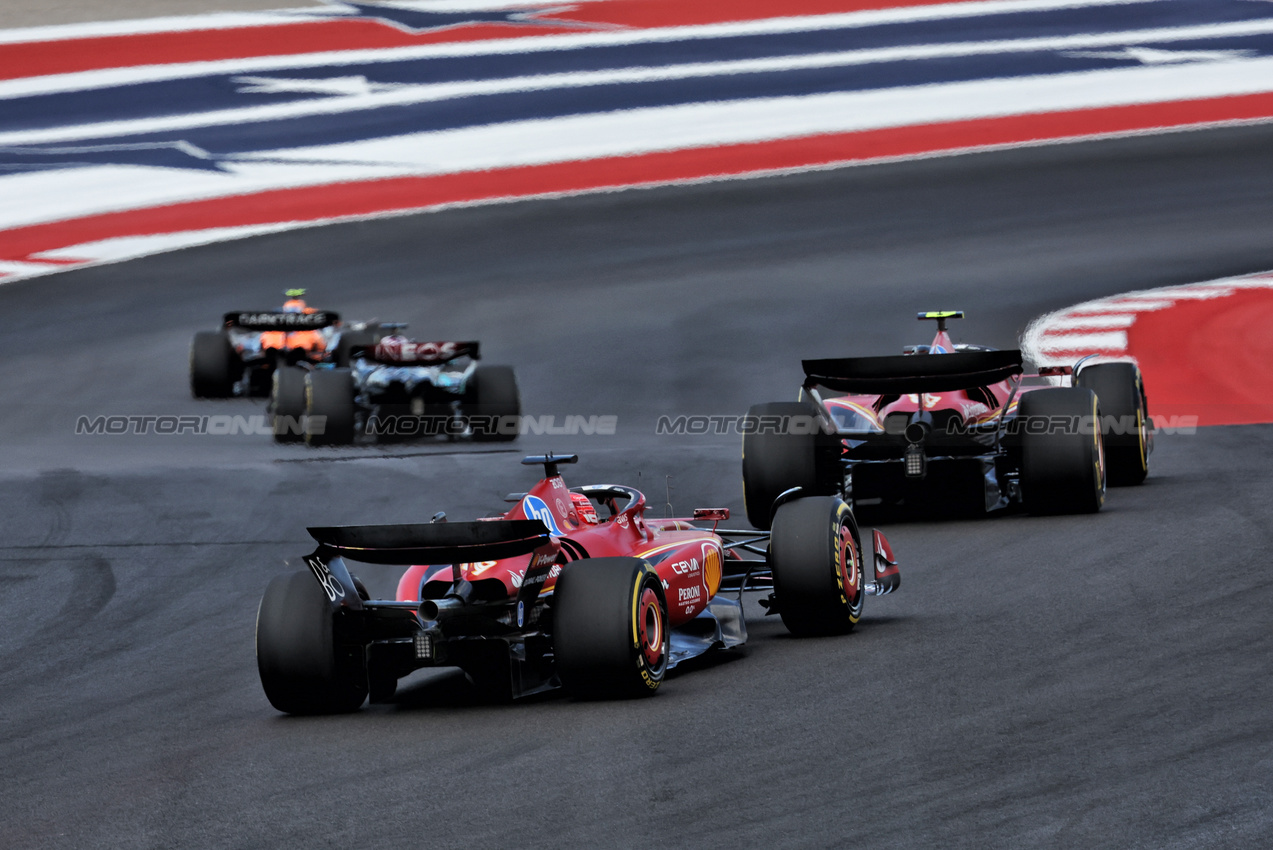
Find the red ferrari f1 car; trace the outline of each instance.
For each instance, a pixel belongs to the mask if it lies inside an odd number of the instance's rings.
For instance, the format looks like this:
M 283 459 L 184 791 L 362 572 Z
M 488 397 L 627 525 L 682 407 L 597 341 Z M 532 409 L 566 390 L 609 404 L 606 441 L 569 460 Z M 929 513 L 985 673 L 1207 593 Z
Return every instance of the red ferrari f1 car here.
M 481 688 L 509 699 L 559 688 L 584 699 L 652 695 L 676 664 L 713 650 L 741 645 L 747 638 L 741 600 L 743 590 L 770 590 L 762 604 L 798 636 L 846 633 L 859 621 L 865 596 L 886 594 L 899 587 L 899 571 L 886 538 L 876 530 L 869 568 L 862 555 L 858 528 L 848 505 L 837 497 L 787 494 L 776 504 L 771 533 L 719 529 L 727 509 L 699 509 L 690 518 L 647 518 L 645 496 L 630 487 L 604 484 L 567 489 L 557 466 L 577 461 L 576 455 L 526 457 L 522 463 L 544 466 L 544 477 L 528 491 L 507 497 L 516 504 L 506 513 L 484 521 L 448 523 L 440 513 L 428 524 L 309 528 L 319 547 L 304 559 L 308 569 L 272 579 L 259 607 L 256 630 L 257 665 L 265 694 L 275 709 L 294 714 L 345 712 L 393 697 L 399 678 L 421 667 L 458 667 Z M 372 600 L 346 562 L 405 565 L 394 600 Z
M 961 311 L 920 312 L 918 319 L 937 321 L 937 332 L 931 344 L 908 346 L 900 356 L 803 360 L 805 378 L 798 401 L 755 405 L 750 409 L 743 441 L 743 474 L 747 517 L 756 528 L 770 528 L 773 502 L 786 490 L 797 486 L 806 494 L 836 494 L 851 504 L 930 508 L 969 507 L 990 512 L 1019 502 L 1031 513 L 1097 512 L 1103 504 L 1107 484 L 1139 484 L 1146 478 L 1153 436 L 1143 379 L 1136 364 L 1125 362 L 1080 363 L 1026 374 L 1021 351 L 954 344 L 946 329 L 947 320 L 964 317 Z

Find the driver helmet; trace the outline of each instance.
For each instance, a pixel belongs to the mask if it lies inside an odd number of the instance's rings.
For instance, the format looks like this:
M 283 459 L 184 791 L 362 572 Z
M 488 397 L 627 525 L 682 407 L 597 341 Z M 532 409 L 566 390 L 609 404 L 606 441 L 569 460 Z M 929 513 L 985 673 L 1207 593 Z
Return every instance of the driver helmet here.
M 589 524 L 598 524 L 599 520 L 597 511 L 588 497 L 580 493 L 572 493 L 571 498 L 574 508 L 580 519 L 580 521 Z
M 306 303 L 302 298 L 306 293 L 306 289 L 290 289 L 285 291 L 285 296 L 289 299 L 282 305 L 282 312 L 289 313 L 307 313 L 312 312 L 312 308 L 309 308 Z

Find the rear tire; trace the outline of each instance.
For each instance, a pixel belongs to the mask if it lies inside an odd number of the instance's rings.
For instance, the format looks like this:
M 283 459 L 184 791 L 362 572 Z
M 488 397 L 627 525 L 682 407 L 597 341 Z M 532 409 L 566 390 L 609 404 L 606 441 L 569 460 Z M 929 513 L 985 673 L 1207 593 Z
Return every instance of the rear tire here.
M 471 425 L 473 440 L 484 442 L 504 442 L 516 439 L 520 430 L 520 396 L 513 368 L 508 366 L 479 366 L 470 378 L 462 408 L 465 416 L 469 418 L 479 416 L 485 419 L 477 428 Z M 511 416 L 518 427 L 509 427 L 510 421 L 506 418 Z
M 281 443 L 299 442 L 304 439 L 303 420 L 306 410 L 305 381 L 307 371 L 298 367 L 280 366 L 273 372 L 270 403 L 271 424 L 275 441 Z
M 242 365 L 228 338 L 224 333 L 213 331 L 202 331 L 196 333 L 191 346 L 189 358 L 192 395 L 196 398 L 226 398 L 232 395 L 235 382 L 241 377 Z
M 291 714 L 325 714 L 350 712 L 359 708 L 368 695 L 364 653 L 361 646 L 343 645 L 336 639 L 336 623 L 327 598 L 309 571 L 299 571 L 289 575 L 277 576 L 268 585 L 259 607 L 256 626 L 256 650 L 260 679 L 267 698 L 277 710 Z
M 1108 482 L 1114 486 L 1137 485 L 1144 481 L 1148 472 L 1149 432 L 1150 425 L 1142 374 L 1134 363 L 1101 363 L 1082 368 L 1075 378 L 1074 384 L 1092 390 L 1097 396 L 1102 418 L 1102 425 Z M 1112 433 L 1105 425 L 1112 419 L 1118 423 L 1120 433 Z
M 351 352 L 356 347 L 368 347 L 376 345 L 384 335 L 376 331 L 365 330 L 361 331 L 342 331 L 333 356 L 336 367 L 347 368 L 351 363 Z
M 1022 424 L 1020 481 L 1024 506 L 1032 514 L 1090 513 L 1098 511 L 1103 504 L 1106 484 L 1103 445 L 1099 427 L 1100 411 L 1096 395 L 1085 387 L 1037 389 L 1023 395 L 1017 410 Z
M 845 502 L 834 496 L 797 498 L 780 506 L 774 517 L 770 552 L 775 594 L 781 619 L 791 633 L 798 636 L 834 635 L 849 632 L 860 619 L 864 599 L 863 560 L 858 529 L 851 510 Z
M 838 472 L 833 465 L 838 463 L 838 452 L 827 452 L 838 443 L 837 439 L 816 429 L 811 433 L 775 433 L 774 425 L 791 421 L 790 417 L 807 417 L 797 422 L 820 421 L 817 405 L 807 401 L 756 404 L 747 411 L 751 429 L 743 436 L 742 463 L 744 503 L 748 521 L 757 529 L 767 530 L 771 527 L 774 502 L 781 493 L 794 487 L 802 487 L 808 495 L 835 493 L 838 489 Z
M 307 425 L 305 437 L 307 443 L 312 446 L 345 445 L 353 442 L 355 433 L 355 391 L 352 374 L 344 369 L 320 369 L 307 374 L 305 382 Z M 319 434 L 319 424 L 321 420 L 323 426 Z M 315 421 L 320 416 L 325 419 Z
M 609 699 L 648 696 L 657 691 L 667 670 L 670 650 L 670 624 L 662 584 L 654 568 L 642 559 L 617 557 L 578 560 L 566 566 L 558 577 L 553 595 L 554 651 L 557 670 L 565 688 L 574 698 Z

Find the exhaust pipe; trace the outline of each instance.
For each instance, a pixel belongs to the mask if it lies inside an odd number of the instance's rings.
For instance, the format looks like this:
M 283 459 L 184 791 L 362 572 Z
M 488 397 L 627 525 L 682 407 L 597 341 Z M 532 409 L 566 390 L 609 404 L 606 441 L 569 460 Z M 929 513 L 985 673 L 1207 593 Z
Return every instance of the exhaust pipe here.
M 431 599 L 421 600 L 419 607 L 419 615 L 422 620 L 439 620 L 443 614 L 455 611 L 464 606 L 464 601 L 450 597 L 440 599 Z

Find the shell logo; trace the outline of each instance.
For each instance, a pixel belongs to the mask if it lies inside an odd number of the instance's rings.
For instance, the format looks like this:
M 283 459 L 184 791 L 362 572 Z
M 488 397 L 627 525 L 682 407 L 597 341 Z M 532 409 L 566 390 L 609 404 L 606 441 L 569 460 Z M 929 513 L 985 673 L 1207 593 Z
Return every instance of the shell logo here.
M 714 543 L 706 542 L 701 545 L 703 568 L 703 575 L 709 598 L 715 595 L 720 586 L 722 578 L 722 554 L 720 548 Z

